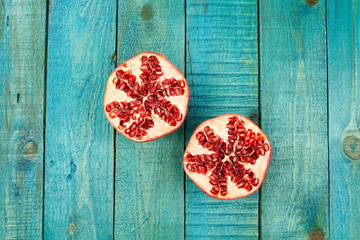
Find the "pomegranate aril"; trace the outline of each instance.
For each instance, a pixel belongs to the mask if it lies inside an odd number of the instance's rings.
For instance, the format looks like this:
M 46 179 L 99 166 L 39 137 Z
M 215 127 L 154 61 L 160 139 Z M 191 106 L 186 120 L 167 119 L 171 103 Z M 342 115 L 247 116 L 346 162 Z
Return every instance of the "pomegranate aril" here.
M 109 115 L 109 117 L 113 119 L 114 118 L 118 115 L 117 114 L 116 112 L 110 112 Z
M 186 166 L 187 169 L 192 172 L 192 164 L 188 163 Z
M 251 139 L 254 139 L 255 137 L 255 133 L 251 132 L 249 135 L 250 140 Z
M 203 147 L 207 149 L 211 150 L 213 150 L 209 148 L 212 148 L 213 145 L 209 142 L 205 142 L 203 145 Z
M 235 127 L 238 129 L 243 127 L 245 123 L 244 122 L 243 120 L 240 120 L 236 122 Z
M 236 132 L 231 131 L 230 133 L 230 130 L 228 134 L 229 134 L 228 138 L 230 142 L 231 141 L 233 142 L 237 139 L 237 135 Z
M 259 180 L 260 179 L 256 178 L 252 181 L 252 185 L 256 187 L 259 183 Z
M 219 179 L 219 184 L 220 188 L 223 187 L 223 188 L 227 186 L 227 182 L 225 181 L 220 181 Z
M 206 137 L 202 132 L 198 132 L 195 136 L 196 140 L 197 139 L 201 145 L 205 142 L 206 142 Z
M 265 149 L 261 147 L 257 150 L 258 155 L 264 156 L 263 155 L 265 154 Z
M 144 64 L 140 66 L 140 70 L 144 73 L 151 73 L 152 71 L 149 66 L 150 65 Z
M 223 151 L 223 153 L 226 149 L 226 144 L 227 143 L 223 142 L 220 147 L 221 151 Z
M 251 191 L 253 187 L 250 183 L 246 190 Z
M 236 184 L 237 188 L 244 188 L 245 184 L 245 181 L 240 181 Z
M 113 80 L 113 84 L 117 85 L 120 81 L 120 78 L 119 77 L 115 77 Z
M 163 75 L 163 73 L 160 66 L 158 66 L 158 69 L 155 69 L 154 73 L 159 76 Z
M 229 144 L 226 150 L 225 149 L 225 154 L 227 155 L 231 155 L 229 154 L 233 153 L 233 149 L 234 151 L 233 146 L 234 145 Z
M 158 62 L 158 60 L 156 56 L 152 55 L 148 58 L 149 61 L 154 62 Z
M 235 147 L 235 151 L 241 151 L 243 148 L 244 147 L 243 142 L 239 141 L 237 145 Z
M 170 121 L 166 121 L 168 122 L 170 126 L 176 126 L 176 121 L 172 119 Z
M 119 71 L 116 71 L 116 76 L 121 77 L 119 76 L 123 76 L 121 75 L 125 72 L 121 70 L 117 70 Z
M 147 63 L 148 61 L 148 57 L 144 55 L 141 57 L 142 64 L 143 63 Z
M 211 180 L 217 181 L 218 179 L 218 175 L 216 174 L 211 174 L 209 177 L 210 181 Z
M 214 142 L 218 142 L 220 139 L 220 137 L 216 135 L 213 135 L 209 137 L 209 141 Z
M 213 194 L 216 195 L 220 192 L 219 191 L 218 187 L 214 187 L 209 191 Z
M 156 80 L 161 76 L 154 74 L 153 73 L 150 77 L 150 79 L 155 80 Z
M 234 123 L 239 119 L 235 116 L 231 117 L 230 116 L 229 121 L 230 123 Z
M 208 137 L 214 134 L 214 133 L 213 129 L 212 129 L 209 127 L 206 128 L 206 126 L 204 130 Z
M 185 86 L 185 81 L 181 80 L 180 79 L 177 83 L 177 86 L 181 88 L 184 88 Z
M 218 182 L 215 180 L 211 180 L 208 182 L 212 185 L 218 185 Z
M 269 146 L 266 142 L 263 146 L 265 151 L 267 152 L 269 150 Z
M 231 130 L 235 129 L 235 128 L 234 124 L 229 122 L 226 126 L 227 128 Z
M 132 131 L 136 130 L 136 126 L 137 128 L 136 123 L 132 123 L 130 126 L 130 130 Z
M 228 193 L 228 191 L 226 190 L 224 190 L 219 193 L 223 196 L 226 196 Z
M 264 140 L 262 139 L 258 139 L 256 142 L 256 146 L 262 146 L 264 144 Z
M 150 76 L 148 73 L 144 73 L 139 75 L 140 79 L 144 80 L 143 81 L 143 84 L 148 85 L 147 81 L 146 83 L 145 81 L 149 80 Z

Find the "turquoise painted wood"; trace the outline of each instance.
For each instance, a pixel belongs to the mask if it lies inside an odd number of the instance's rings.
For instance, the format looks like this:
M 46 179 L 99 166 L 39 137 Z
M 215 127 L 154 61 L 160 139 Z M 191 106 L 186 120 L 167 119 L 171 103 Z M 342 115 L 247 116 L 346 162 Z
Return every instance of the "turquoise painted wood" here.
M 352 70 L 359 69 L 359 64 L 354 65 L 353 58 L 355 51 L 359 57 L 359 33 L 360 5 L 359 1 L 349 1 L 345 2 L 339 0 L 328 2 L 328 24 L 329 88 L 329 133 L 330 193 L 330 235 L 332 239 L 360 239 L 360 233 L 359 223 L 360 215 L 360 190 L 359 181 L 360 171 L 359 158 L 360 156 L 359 135 L 353 134 L 351 130 L 359 131 L 358 124 L 358 115 L 359 99 L 357 95 L 359 91 L 358 74 Z M 343 147 L 347 147 L 348 158 L 344 153 Z M 356 17 L 356 32 L 354 28 L 354 17 Z M 355 14 L 354 13 L 354 2 L 357 4 Z M 352 73 L 356 74 L 353 82 Z M 354 42 L 353 36 L 356 36 L 356 41 Z
M 242 239 L 360 239 L 360 197 L 360 136 L 348 129 L 358 131 L 359 105 L 357 75 L 353 52 L 359 53 L 359 33 L 353 41 L 353 32 L 359 32 L 360 2 L 354 7 L 354 1 L 296 0 L 232 0 L 134 1 L 96 0 L 84 1 L 2 0 L 0 7 L 0 239 Z M 130 141 L 115 131 L 107 121 L 103 113 L 103 96 L 107 79 L 116 65 L 142 51 L 161 52 L 187 76 L 191 92 L 188 116 L 185 125 L 175 132 L 155 141 L 141 144 Z M 182 157 L 185 145 L 198 124 L 207 119 L 230 112 L 242 114 L 261 124 L 272 145 L 272 158 L 265 182 L 260 191 L 246 198 L 229 201 L 215 200 L 204 194 L 182 171 Z M 354 15 L 357 23 L 354 31 Z
M 103 96 L 107 79 L 115 65 L 113 59 L 115 52 L 116 26 L 116 0 L 111 0 L 78 0 L 74 1 L 49 1 L 49 14 L 48 47 L 47 69 L 45 163 L 44 239 L 113 239 L 113 213 L 114 151 L 113 129 L 106 120 L 103 111 Z
M 186 124 L 186 139 L 188 140 L 197 126 L 205 120 L 227 113 L 236 113 L 249 117 L 256 122 L 258 121 L 258 72 L 257 49 L 257 0 L 232 1 L 228 2 L 217 0 L 208 0 L 206 1 L 187 1 L 187 57 L 186 74 L 191 90 L 188 118 Z M 193 183 L 190 179 L 186 177 L 186 239 L 258 239 L 258 192 L 246 198 L 229 201 L 216 200 L 208 196 Z
M 184 235 L 184 173 L 182 167 L 182 156 L 184 149 L 184 128 L 182 127 L 176 131 L 164 137 L 151 142 L 143 143 L 136 143 L 127 139 L 117 132 L 116 137 L 115 212 L 115 229 L 114 233 L 115 239 L 182 239 Z M 185 36 L 185 16 L 184 1 L 170 1 L 160 0 L 158 1 L 119 1 L 118 14 L 118 42 L 117 48 L 118 64 L 141 52 L 150 51 L 164 54 L 180 71 L 184 72 Z
M 38 0 L 30 0 L 25 2 L 18 0 L 0 2 L 0 130 L 0 239 L 41 239 L 42 233 L 43 176 L 43 155 L 44 151 L 43 144 L 44 92 L 46 8 L 46 1 Z
M 261 124 L 262 128 L 267 135 L 272 146 L 272 159 L 262 188 L 261 199 L 261 239 L 317 239 L 330 238 L 329 231 L 328 155 L 327 116 L 327 73 L 325 1 L 299 1 L 295 0 L 271 1 L 260 0 L 260 54 Z

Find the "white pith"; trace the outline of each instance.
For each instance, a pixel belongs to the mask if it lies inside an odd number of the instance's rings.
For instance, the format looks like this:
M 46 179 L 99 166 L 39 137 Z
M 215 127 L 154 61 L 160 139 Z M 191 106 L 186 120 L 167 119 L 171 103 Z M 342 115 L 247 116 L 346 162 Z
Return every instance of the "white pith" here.
M 189 89 L 187 81 L 180 71 L 174 66 L 162 55 L 154 53 L 141 53 L 117 67 L 110 76 L 108 80 L 104 98 L 104 111 L 107 118 L 117 131 L 132 140 L 139 141 L 134 138 L 131 138 L 123 132 L 127 128 L 135 121 L 131 120 L 123 125 L 127 126 L 122 131 L 118 128 L 120 120 L 119 118 L 110 118 L 108 113 L 105 109 L 108 104 L 114 101 L 121 102 L 127 102 L 134 101 L 135 99 L 128 97 L 124 91 L 115 88 L 113 80 L 116 76 L 116 71 L 121 70 L 125 71 L 132 70 L 132 75 L 136 75 L 136 81 L 140 84 L 142 80 L 138 76 L 143 73 L 140 69 L 142 56 L 146 56 L 148 57 L 152 55 L 156 56 L 162 69 L 163 75 L 159 77 L 158 81 L 160 82 L 165 79 L 174 78 L 177 80 L 185 80 L 185 94 L 178 96 L 163 97 L 178 108 L 183 116 L 180 122 L 176 122 L 176 126 L 171 126 L 160 118 L 160 117 L 152 112 L 152 116 L 155 126 L 147 130 L 147 135 L 142 138 L 139 142 L 144 142 L 156 139 L 179 128 L 183 122 L 186 116 L 189 98 Z M 144 102 L 147 98 L 146 96 L 143 100 Z M 136 114 L 137 118 L 140 114 Z
M 206 175 L 195 173 L 197 172 L 190 172 L 186 167 L 187 162 L 184 157 L 189 153 L 193 155 L 202 154 L 210 154 L 215 153 L 206 149 L 201 146 L 195 136 L 198 132 L 203 130 L 206 125 L 213 129 L 215 134 L 220 136 L 227 143 L 228 135 L 226 125 L 230 117 L 235 116 L 244 121 L 246 129 L 252 129 L 255 133 L 261 133 L 264 137 L 266 143 L 270 144 L 266 136 L 257 125 L 248 119 L 240 115 L 234 114 L 227 114 L 206 121 L 199 125 L 190 139 L 184 154 L 183 165 L 186 174 L 193 180 L 195 184 L 211 197 L 226 200 L 247 196 L 255 192 L 261 185 L 265 176 L 270 159 L 271 153 L 271 148 L 267 151 L 265 155 L 259 157 L 254 165 L 242 163 L 245 167 L 245 169 L 251 168 L 255 175 L 255 177 L 259 179 L 259 184 L 250 191 L 243 188 L 237 188 L 235 183 L 231 182 L 230 176 L 227 177 L 227 189 L 228 193 L 225 197 L 220 195 L 222 194 L 214 195 L 210 192 L 212 186 L 209 182 L 209 177 L 211 174 L 212 170 L 208 171 Z M 227 161 L 230 156 L 226 156 L 222 161 Z M 230 155 L 234 156 L 234 153 Z

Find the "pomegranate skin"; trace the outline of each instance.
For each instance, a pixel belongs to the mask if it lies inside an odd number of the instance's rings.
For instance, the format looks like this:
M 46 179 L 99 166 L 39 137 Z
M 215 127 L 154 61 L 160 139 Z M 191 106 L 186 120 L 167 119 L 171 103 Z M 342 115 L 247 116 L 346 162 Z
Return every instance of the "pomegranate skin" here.
M 178 129 L 184 121 L 187 113 L 189 97 L 189 86 L 184 76 L 172 63 L 168 61 L 164 55 L 151 52 L 145 52 L 137 55 L 116 67 L 109 77 L 104 97 L 104 102 L 103 106 L 105 115 L 108 120 L 116 130 L 130 140 L 137 142 L 145 142 L 154 140 L 170 133 Z
M 236 114 L 227 114 L 208 120 L 199 125 L 195 130 L 189 141 L 184 154 L 183 161 L 183 168 L 189 178 L 202 190 L 208 195 L 213 198 L 224 200 L 228 200 L 245 197 L 257 191 L 263 183 L 271 157 L 271 147 L 269 141 L 266 136 L 258 126 L 246 117 Z M 264 155 L 259 155 L 254 164 L 245 162 L 236 161 L 237 156 L 241 156 L 241 154 L 234 154 L 235 150 L 231 154 L 229 150 L 222 159 L 221 157 L 215 161 L 205 160 L 211 156 L 215 157 L 217 151 L 221 154 L 222 151 L 212 150 L 211 144 L 208 144 L 211 138 L 218 139 L 216 136 L 220 137 L 219 143 L 224 142 L 229 146 L 228 130 L 227 125 L 231 125 L 228 120 L 233 117 L 244 122 L 243 127 L 253 136 L 255 132 L 257 141 L 261 141 L 262 145 L 256 150 Z M 205 127 L 209 127 L 209 132 L 214 134 L 204 141 L 200 132 L 206 133 Z M 243 179 L 241 177 L 250 175 L 254 177 L 250 179 L 249 184 L 245 185 L 248 189 L 241 188 L 236 187 L 242 185 L 242 182 L 246 182 L 249 178 Z M 244 169 L 250 174 L 238 174 L 236 177 L 234 173 L 240 168 Z M 217 163 L 223 172 L 216 171 Z M 220 189 L 226 185 L 223 196 Z M 232 179 L 238 179 L 239 184 L 235 183 Z M 235 141 L 236 145 L 240 142 L 239 138 Z M 264 148 L 268 150 L 263 152 L 260 148 Z M 224 166 L 230 170 L 223 171 Z M 231 168 L 230 166 L 238 165 L 238 167 Z M 200 141 L 206 142 L 201 146 Z M 194 165 L 197 166 L 194 171 Z M 224 162 L 232 162 L 227 164 Z M 216 183 L 216 178 L 218 182 Z

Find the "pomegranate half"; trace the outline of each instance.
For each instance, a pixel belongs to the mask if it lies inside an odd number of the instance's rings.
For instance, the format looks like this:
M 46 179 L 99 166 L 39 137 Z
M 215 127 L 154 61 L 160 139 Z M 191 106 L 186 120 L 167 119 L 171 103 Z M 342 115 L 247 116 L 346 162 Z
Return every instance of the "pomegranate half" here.
M 181 72 L 162 55 L 150 52 L 144 52 L 128 60 L 121 64 L 113 71 L 108 80 L 104 100 L 104 111 L 106 116 L 109 121 L 121 134 L 130 139 L 137 142 L 144 142 L 154 140 L 172 132 L 179 128 L 185 119 L 187 111 L 189 98 L 189 87 L 185 78 Z
M 261 185 L 263 181 L 270 161 L 271 153 L 270 143 L 265 135 L 257 125 L 250 120 L 243 116 L 235 114 L 227 114 L 206 121 L 198 126 L 190 139 L 184 154 L 183 161 L 183 166 L 186 173 L 195 184 L 211 197 L 219 199 L 228 200 L 247 196 L 255 192 Z

